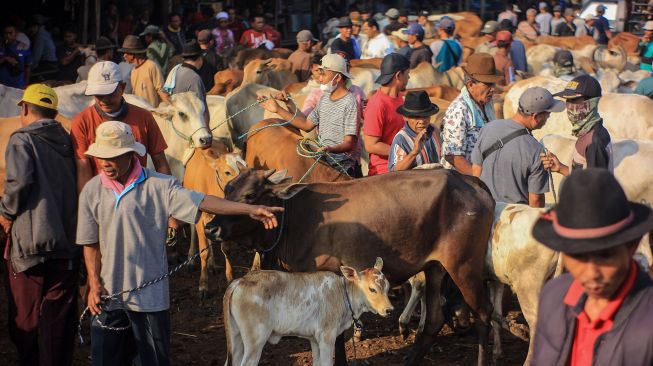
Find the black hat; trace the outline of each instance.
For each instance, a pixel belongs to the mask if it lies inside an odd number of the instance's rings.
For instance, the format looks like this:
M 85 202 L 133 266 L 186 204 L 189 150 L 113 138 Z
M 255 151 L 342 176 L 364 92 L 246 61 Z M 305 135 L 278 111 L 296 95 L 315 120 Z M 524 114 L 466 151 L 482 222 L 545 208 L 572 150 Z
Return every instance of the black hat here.
M 430 14 L 430 12 L 426 10 L 422 10 L 418 12 L 418 16 L 423 16 L 428 17 Z
M 594 78 L 588 75 L 581 75 L 569 81 L 564 90 L 554 95 L 562 98 L 571 99 L 580 97 L 593 98 L 599 97 L 602 95 L 601 91 L 601 87 L 598 81 Z
M 396 112 L 406 117 L 425 117 L 430 116 L 439 112 L 439 107 L 431 102 L 428 95 L 425 91 L 417 91 L 413 92 L 408 92 L 405 97 L 404 104 L 396 109 Z
M 196 40 L 192 40 L 184 44 L 183 49 L 181 56 L 184 57 L 192 57 L 197 56 L 202 54 L 202 52 L 201 48 L 199 44 Z
M 96 40 L 95 45 L 95 50 L 98 51 L 102 51 L 104 50 L 116 48 L 116 47 L 107 37 L 101 36 Z
M 572 53 L 568 50 L 564 49 L 562 49 L 555 52 L 553 59 L 554 63 L 561 66 L 565 67 L 569 67 L 574 65 L 573 57 Z
M 410 68 L 410 63 L 408 59 L 404 56 L 400 54 L 396 53 L 392 53 L 385 56 L 382 61 L 380 69 L 381 73 L 379 77 L 375 81 L 377 84 L 384 85 L 390 82 L 392 78 L 398 71 L 402 71 L 406 70 Z
M 354 25 L 349 17 L 344 17 L 342 18 L 341 18 L 337 26 L 337 28 L 350 28 Z
M 653 214 L 648 206 L 628 201 L 622 188 L 612 173 L 605 169 L 590 168 L 583 170 L 576 170 L 567 179 L 561 190 L 558 205 L 548 212 L 542 215 L 534 225 L 532 233 L 534 238 L 553 250 L 571 254 L 579 254 L 599 251 L 625 244 L 638 239 L 653 229 Z

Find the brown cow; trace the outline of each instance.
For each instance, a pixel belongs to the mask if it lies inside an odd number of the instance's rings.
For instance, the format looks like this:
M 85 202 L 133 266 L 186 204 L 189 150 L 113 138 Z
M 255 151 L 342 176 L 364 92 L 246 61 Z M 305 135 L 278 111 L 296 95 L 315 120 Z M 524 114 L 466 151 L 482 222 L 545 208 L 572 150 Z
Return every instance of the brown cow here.
M 291 71 L 291 67 L 289 61 L 280 59 L 268 59 L 266 60 L 253 60 L 246 65 L 243 72 L 244 72 L 243 85 L 253 83 L 268 86 L 281 91 L 286 86 L 298 82 L 297 76 Z
M 391 283 L 400 285 L 422 270 L 426 276 L 427 318 L 424 331 L 417 339 L 408 361 L 408 365 L 417 365 L 435 342 L 437 335 L 444 323 L 443 312 L 434 310 L 440 299 L 440 284 L 446 270 L 460 289 L 466 302 L 476 314 L 479 339 L 479 365 L 486 362 L 487 340 L 491 308 L 483 281 L 487 244 L 493 219 L 494 201 L 484 185 L 476 178 L 462 175 L 452 170 L 412 170 L 379 175 L 345 182 L 302 184 L 282 184 L 288 180 L 272 179 L 274 171 L 242 169 L 240 175 L 226 186 L 226 198 L 235 201 L 285 207 L 284 214 L 278 214 L 279 228 L 267 233 L 250 218 L 223 216 L 207 225 L 207 236 L 212 240 L 231 240 L 247 247 L 269 252 L 264 259 L 266 264 L 276 263 L 290 272 L 307 272 L 325 270 L 336 272 L 342 264 L 361 268 L 378 256 L 384 258 L 384 272 Z M 336 364 L 345 366 L 344 339 L 341 335 L 336 352 Z
M 628 32 L 622 32 L 615 35 L 609 40 L 608 47 L 612 49 L 620 46 L 624 48 L 629 56 L 638 56 L 637 51 L 640 41 L 640 37 Z
M 192 190 L 219 197 L 224 197 L 224 186 L 239 174 L 239 164 L 244 165 L 239 151 L 229 152 L 228 145 L 218 139 L 214 139 L 210 148 L 206 149 L 196 149 L 186 166 L 183 182 L 184 187 Z M 210 248 L 200 256 L 201 264 L 199 287 L 199 295 L 201 300 L 207 299 L 208 289 L 208 272 L 215 269 L 213 252 Z M 198 245 L 200 252 L 208 246 L 204 232 L 205 224 L 213 219 L 213 215 L 202 213 L 200 219 L 196 225 L 196 230 Z M 221 245 L 221 250 L 225 258 L 225 272 L 228 283 L 233 280 L 232 267 L 229 259 L 230 245 L 224 241 Z
M 596 45 L 596 41 L 590 36 L 582 36 L 578 37 L 572 36 L 538 36 L 534 42 L 523 37 L 516 37 L 520 39 L 524 45 L 526 50 L 538 44 L 547 44 L 555 47 L 567 49 L 572 50 L 580 50 L 584 48 L 588 45 Z
M 354 59 L 349 62 L 351 67 L 354 68 L 354 67 L 369 68 L 380 70 L 381 64 L 383 59 L 381 58 L 372 58 L 370 59 Z
M 218 72 L 214 76 L 214 87 L 207 92 L 208 95 L 217 95 L 224 96 L 240 86 L 243 82 L 244 74 L 242 70 L 229 68 Z

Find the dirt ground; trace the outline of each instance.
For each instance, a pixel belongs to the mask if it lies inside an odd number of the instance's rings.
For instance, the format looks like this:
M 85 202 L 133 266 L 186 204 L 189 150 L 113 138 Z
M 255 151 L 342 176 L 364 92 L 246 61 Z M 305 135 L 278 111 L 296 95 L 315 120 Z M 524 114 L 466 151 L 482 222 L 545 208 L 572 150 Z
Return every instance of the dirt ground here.
M 211 277 L 211 298 L 203 302 L 199 302 L 197 290 L 199 275 L 197 270 L 190 272 L 184 269 L 171 277 L 171 357 L 172 365 L 223 365 L 225 361 L 226 347 L 222 316 L 222 297 L 226 284 L 224 273 L 219 271 Z M 366 314 L 361 317 L 365 327 L 364 339 L 355 345 L 358 365 L 376 365 L 383 366 L 404 364 L 414 340 L 414 331 L 405 343 L 398 334 L 398 318 L 403 306 L 402 295 L 392 301 L 397 311 L 390 317 L 385 319 L 375 315 Z M 472 365 L 476 363 L 477 352 L 476 337 L 472 334 L 457 337 L 446 325 L 441 332 L 437 342 L 426 356 L 423 365 Z M 278 345 L 266 345 L 260 365 L 312 365 L 312 360 L 309 342 L 301 339 L 291 338 L 283 338 Z M 17 365 L 17 357 L 14 346 L 9 339 L 7 329 L 7 303 L 4 278 L 6 274 L 3 266 L 0 296 L 0 365 Z M 503 354 L 502 365 L 522 365 L 529 344 L 503 330 Z M 253 255 L 244 252 L 233 259 L 235 275 L 242 276 L 246 271 Z M 76 346 L 74 365 L 90 365 L 90 350 L 88 343 L 83 346 Z M 347 352 L 349 363 L 353 365 L 354 354 L 349 331 L 347 337 Z M 517 304 L 513 303 L 509 318 L 514 319 L 520 314 L 515 310 Z M 84 325 L 88 342 L 88 319 Z M 221 256 L 217 260 L 218 265 L 224 264 Z M 417 318 L 411 325 L 414 329 L 417 325 Z M 178 249 L 185 250 L 183 245 Z

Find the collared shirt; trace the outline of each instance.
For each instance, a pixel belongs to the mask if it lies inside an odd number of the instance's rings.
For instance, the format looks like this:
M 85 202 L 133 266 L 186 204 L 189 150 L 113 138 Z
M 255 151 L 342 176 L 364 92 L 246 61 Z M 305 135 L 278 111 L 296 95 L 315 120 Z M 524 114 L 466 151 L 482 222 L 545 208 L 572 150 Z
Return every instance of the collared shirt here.
M 162 72 L 160 66 L 154 61 L 148 59 L 140 65 L 133 68 L 131 72 L 130 77 L 133 93 L 138 96 L 143 98 L 151 105 L 155 108 L 159 106 L 160 100 L 158 92 L 162 89 L 164 81 Z
M 382 58 L 394 51 L 394 46 L 392 43 L 384 33 L 379 33 L 375 37 L 368 40 L 363 48 L 361 59 Z
M 632 289 L 636 280 L 637 270 L 637 264 L 631 260 L 629 272 L 626 279 L 614 298 L 607 304 L 596 319 L 591 320 L 583 309 L 587 296 L 584 292 L 582 285 L 578 281 L 574 281 L 570 287 L 564 299 L 564 304 L 570 307 L 574 307 L 578 312 L 576 318 L 576 327 L 569 366 L 588 366 L 592 365 L 593 357 L 597 341 L 601 335 L 611 330 L 613 323 L 614 317 L 626 297 Z
M 407 123 L 406 123 L 393 139 L 390 150 L 390 154 L 388 158 L 388 171 L 394 171 L 397 164 L 403 160 L 414 148 L 414 143 L 417 133 L 411 129 Z M 435 127 L 430 138 L 426 137 L 423 147 L 411 165 L 411 168 L 426 164 L 438 163 L 440 159 L 441 147 L 440 131 Z

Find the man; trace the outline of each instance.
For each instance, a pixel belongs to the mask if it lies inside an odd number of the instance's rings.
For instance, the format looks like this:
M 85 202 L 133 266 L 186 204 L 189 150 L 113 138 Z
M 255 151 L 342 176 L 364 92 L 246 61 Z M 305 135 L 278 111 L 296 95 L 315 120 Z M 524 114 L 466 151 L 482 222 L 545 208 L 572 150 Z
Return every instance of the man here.
M 42 84 L 33 84 L 27 88 L 20 103 L 21 128 L 12 133 L 5 152 L 6 172 L 3 195 L 0 201 L 0 228 L 10 239 L 5 250 L 9 320 L 9 336 L 18 350 L 18 365 L 72 365 L 77 316 L 77 275 L 79 267 L 79 251 L 74 244 L 77 197 L 75 189 L 75 169 L 70 136 L 55 119 L 58 100 L 54 90 Z
M 146 50 L 137 36 L 130 35 L 125 38 L 122 47 L 118 51 L 123 53 L 123 58 L 130 64 L 134 66 L 131 72 L 130 79 L 134 94 L 143 98 L 151 105 L 156 108 L 160 103 L 161 100 L 167 99 L 162 90 L 163 86 L 163 76 L 159 65 L 146 57 Z
M 334 168 L 344 172 L 353 177 L 361 177 L 359 161 L 360 157 L 359 144 L 358 106 L 355 97 L 346 88 L 347 81 L 353 77 L 347 72 L 346 60 L 338 54 L 330 54 L 323 57 L 320 69 L 321 73 L 321 88 L 324 90 L 324 94 L 315 108 L 307 118 L 301 111 L 296 111 L 296 116 L 292 113 L 297 107 L 287 95 L 284 91 L 260 104 L 263 108 L 272 113 L 277 113 L 282 119 L 290 121 L 293 126 L 304 131 L 309 132 L 318 126 L 318 139 L 322 145 L 318 151 L 329 154 L 325 161 Z M 279 108 L 277 101 L 285 101 L 286 108 Z M 265 99 L 261 96 L 260 101 Z
M 432 60 L 433 54 L 430 48 L 423 43 L 424 35 L 424 30 L 418 23 L 412 23 L 403 33 L 407 35 L 409 44 L 411 48 L 410 63 L 410 68 L 413 69 L 423 62 L 431 62 Z
M 577 30 L 575 35 L 576 37 L 585 36 L 589 36 L 595 38 L 595 30 L 594 25 L 597 19 L 594 15 L 589 14 L 585 16 L 585 17 L 583 26 L 577 26 Z
M 363 21 L 364 21 L 371 18 L 372 15 L 370 9 L 364 6 L 360 6 L 362 7 L 359 7 L 360 20 Z
M 71 136 L 76 159 L 77 181 L 78 192 L 80 192 L 86 183 L 102 169 L 99 162 L 88 157 L 84 154 L 95 139 L 96 129 L 102 122 L 114 119 L 119 119 L 132 127 L 133 134 L 138 142 L 144 145 L 157 171 L 164 174 L 171 174 L 164 152 L 167 146 L 157 124 L 149 111 L 125 102 L 123 98 L 125 84 L 119 67 L 115 63 L 107 61 L 97 63 L 91 68 L 85 94 L 95 97 L 95 104 L 86 108 L 73 118 L 71 126 Z M 140 161 L 142 165 L 147 165 L 147 160 L 144 156 Z
M 554 55 L 553 60 L 554 70 L 553 70 L 555 77 L 559 78 L 564 81 L 568 82 L 580 75 L 585 73 L 576 70 L 574 62 L 572 53 L 568 50 L 561 49 L 557 51 Z
M 382 58 L 394 51 L 394 47 L 389 39 L 384 33 L 380 32 L 378 24 L 374 19 L 369 19 L 362 23 L 363 25 L 362 29 L 368 39 L 363 48 L 362 51 L 361 59 Z
M 508 31 L 503 30 L 498 32 L 496 37 L 497 47 L 497 51 L 493 57 L 497 70 L 503 73 L 504 79 L 499 82 L 498 85 L 507 86 L 515 81 L 515 76 L 514 67 L 511 59 L 510 58 L 510 49 L 512 41 L 512 34 Z
M 331 47 L 331 53 L 341 52 L 345 54 L 347 60 L 360 59 L 361 54 L 361 50 L 359 46 L 356 41 L 352 37 L 352 22 L 348 18 L 344 18 L 339 21 L 337 26 L 339 34 L 336 39 L 332 42 Z
M 428 18 L 430 14 L 427 10 L 423 10 L 418 13 L 417 23 L 421 25 L 424 30 L 425 34 L 425 39 L 431 39 L 436 37 L 438 33 L 436 28 L 433 24 Z
M 265 24 L 263 16 L 254 16 L 251 21 L 251 29 L 246 30 L 242 35 L 239 43 L 243 45 L 248 48 L 258 48 L 265 45 L 269 40 L 267 36 L 263 29 L 264 24 Z
M 397 31 L 391 33 L 394 37 L 396 43 L 395 52 L 409 59 L 412 51 L 408 42 L 408 35 L 404 32 L 408 28 L 403 28 Z
M 566 21 L 565 20 L 562 15 L 562 6 L 560 5 L 555 5 L 553 8 L 553 17 L 551 20 L 551 35 L 554 36 L 560 36 L 560 35 L 557 31 L 557 29 L 558 25 L 563 23 Z M 573 9 L 567 8 L 570 10 L 573 12 Z
M 225 12 L 220 12 L 216 15 L 216 19 L 218 22 L 218 26 L 211 31 L 212 36 L 215 46 L 215 52 L 219 55 L 224 56 L 236 45 L 234 32 L 229 28 L 229 15 Z
M 498 15 L 497 22 L 500 23 L 504 20 L 509 20 L 514 27 L 516 27 L 518 23 L 518 14 L 516 13 L 521 13 L 519 6 L 515 4 L 506 3 L 505 10 Z
M 610 25 L 608 19 L 604 16 L 606 8 L 603 4 L 599 4 L 596 8 L 596 19 L 593 25 L 597 33 L 596 40 L 599 45 L 607 45 L 609 40 L 613 37 L 612 33 L 610 30 Z
M 454 67 L 459 65 L 462 62 L 463 50 L 462 46 L 454 39 L 455 23 L 450 18 L 444 18 L 440 20 L 438 27 L 439 40 L 437 40 L 430 45 L 430 49 L 433 55 L 432 58 L 432 63 L 437 66 L 437 70 L 443 73 Z
M 402 28 L 406 28 L 406 24 L 398 22 L 398 20 L 400 13 L 396 8 L 391 8 L 386 11 L 385 15 L 389 23 L 383 30 L 386 35 L 390 35 L 394 31 L 398 30 Z
M 206 103 L 206 90 L 199 71 L 202 68 L 204 61 L 202 57 L 202 51 L 198 43 L 194 40 L 187 42 L 181 55 L 183 59 L 183 63 L 176 66 L 169 73 L 163 88 L 164 92 L 171 96 L 175 94 L 189 91 L 194 92 L 199 99 L 204 102 L 205 108 L 204 116 L 206 121 L 209 121 L 209 116 L 208 107 Z
M 473 173 L 487 185 L 495 201 L 499 202 L 527 204 L 533 207 L 544 207 L 545 203 L 544 195 L 548 190 L 548 173 L 544 170 L 540 157 L 544 150 L 543 146 L 532 136 L 531 131 L 542 128 L 552 112 L 560 112 L 564 110 L 564 103 L 554 99 L 550 92 L 540 87 L 533 87 L 526 90 L 520 97 L 517 114 L 510 119 L 498 120 L 486 125 L 481 129 L 471 156 Z
M 116 47 L 108 38 L 101 36 L 96 40 L 95 44 L 95 48 L 97 56 L 97 61 L 112 61 L 114 56 L 114 51 Z
M 523 43 L 518 38 L 514 37 L 514 33 L 516 29 L 510 21 L 505 18 L 500 24 L 500 30 L 504 30 L 510 32 L 512 36 L 512 41 L 510 49 L 510 58 L 512 61 L 516 72 L 518 71 L 524 73 L 528 73 L 528 65 L 526 55 L 525 47 Z
M 647 21 L 643 27 L 644 33 L 638 46 L 638 53 L 640 57 L 640 69 L 650 71 L 648 72 L 652 71 L 653 55 L 653 21 Z
M 632 258 L 642 237 L 653 229 L 653 215 L 647 206 L 627 201 L 624 191 L 614 176 L 604 169 L 589 169 L 573 173 L 562 187 L 559 204 L 551 211 L 543 214 L 533 227 L 532 233 L 534 238 L 560 254 L 567 273 L 549 281 L 543 288 L 538 309 L 538 324 L 534 341 L 532 365 L 612 365 L 617 366 L 653 364 L 653 339 L 651 309 L 653 301 L 653 282 L 647 273 L 641 270 Z
M 542 35 L 550 35 L 551 31 L 551 25 L 552 15 L 548 11 L 548 4 L 545 2 L 540 2 L 538 7 L 539 9 L 539 14 L 535 17 L 535 21 L 538 25 L 539 33 Z
M 403 94 L 409 79 L 409 60 L 396 52 L 384 58 L 381 65 L 381 75 L 377 78 L 376 83 L 382 85 L 375 94 L 371 97 L 365 110 L 364 125 L 364 146 L 370 156 L 368 176 L 386 173 L 388 169 L 388 157 L 390 153 L 390 147 L 395 136 L 404 127 L 404 119 L 396 110 L 404 103 Z
M 50 34 L 44 27 L 45 20 L 43 16 L 36 14 L 31 20 L 27 30 L 28 34 L 32 40 L 32 58 L 33 66 L 32 70 L 38 69 L 38 71 L 49 71 L 56 70 L 58 61 L 56 55 L 56 50 L 55 45 Z
M 215 52 L 215 45 L 212 33 L 207 28 L 198 33 L 197 38 L 197 42 L 202 52 L 201 56 L 203 60 L 201 68 L 198 71 L 206 91 L 213 88 L 215 82 L 214 80 L 214 76 L 218 71 L 218 61 L 220 64 L 220 69 L 223 69 L 222 60 Z
M 170 41 L 174 48 L 173 55 L 177 55 L 181 53 L 183 46 L 186 42 L 185 37 L 183 30 L 181 26 L 181 16 L 177 13 L 174 12 L 169 14 L 168 19 L 168 24 L 164 32 L 166 38 Z
M 311 77 L 311 71 L 312 47 L 317 41 L 310 30 L 303 30 L 297 33 L 296 40 L 298 45 L 297 50 L 290 55 L 288 59 L 292 65 L 292 71 L 297 77 L 299 82 L 303 82 L 307 80 Z
M 158 65 L 161 70 L 167 70 L 169 60 L 174 53 L 174 48 L 172 45 L 168 44 L 166 40 L 162 38 L 163 34 L 158 26 L 148 25 L 140 35 L 144 40 L 147 47 L 146 53 L 148 59 L 153 61 Z
M 491 20 L 486 22 L 480 32 L 484 38 L 484 42 L 478 45 L 475 50 L 475 53 L 487 53 L 493 55 L 497 52 L 496 45 L 496 35 L 499 30 L 499 23 L 493 20 Z
M 363 23 L 359 20 L 352 20 L 352 34 L 351 36 L 355 43 L 361 51 L 362 56 L 362 51 L 367 44 L 368 38 L 366 34 L 361 32 Z
M 574 22 L 576 17 L 573 9 L 567 8 L 564 13 L 564 21 L 556 26 L 556 35 L 561 36 L 568 36 L 573 37 L 576 33 L 576 26 Z
M 601 87 L 598 81 L 589 75 L 581 75 L 569 82 L 563 91 L 554 95 L 566 99 L 567 116 L 572 124 L 572 135 L 577 138 L 571 159 L 571 166 L 563 165 L 556 156 L 550 153 L 542 158 L 545 169 L 549 169 L 553 172 L 557 172 L 565 176 L 569 175 L 572 170 L 578 170 L 590 167 L 604 168 L 613 171 L 613 162 L 611 138 L 608 132 L 602 124 L 602 119 L 597 110 L 601 95 Z
M 31 74 L 32 56 L 29 48 L 23 46 L 17 39 L 17 31 L 15 26 L 11 25 L 6 25 L 3 30 L 4 41 L 0 50 L 0 83 L 15 88 L 25 88 Z
M 403 27 L 405 27 L 409 25 L 408 18 L 408 12 L 404 9 L 399 12 L 399 16 L 397 21 L 403 25 Z
M 77 80 L 77 69 L 84 64 L 84 56 L 80 49 L 82 48 L 77 42 L 77 33 L 72 29 L 66 29 L 63 34 L 63 45 L 57 49 L 57 55 L 59 62 L 59 67 L 58 80 L 67 81 L 73 83 Z
M 539 24 L 535 21 L 537 12 L 535 9 L 528 9 L 526 13 L 527 18 L 519 23 L 517 31 L 517 35 L 518 35 L 532 42 L 535 42 L 536 38 L 540 35 Z
M 248 215 L 253 219 L 261 222 L 270 230 L 278 225 L 273 212 L 281 212 L 281 208 L 249 205 L 225 200 L 184 189 L 174 177 L 155 172 L 142 166 L 139 159 L 146 154 L 145 146 L 137 142 L 129 126 L 121 122 L 109 121 L 98 126 L 95 142 L 85 152 L 100 162 L 101 170 L 84 188 L 80 196 L 77 235 L 76 241 L 83 249 L 89 281 L 88 307 L 93 317 L 91 328 L 91 356 L 93 365 L 132 364 L 169 366 L 170 337 L 169 291 L 167 279 L 133 293 L 125 294 L 109 302 L 102 301 L 101 296 L 134 288 L 168 272 L 164 239 L 166 235 L 166 224 L 169 217 L 192 224 L 198 222 L 200 211 L 216 215 Z M 129 328 L 125 330 L 103 329 L 100 325 Z
M 454 168 L 462 174 L 472 175 L 471 154 L 476 143 L 480 129 L 486 124 L 495 119 L 492 98 L 495 91 L 495 84 L 504 78 L 496 69 L 493 56 L 483 53 L 474 53 L 467 59 L 467 66 L 462 67 L 465 74 L 465 84 L 459 96 L 451 102 L 443 118 L 443 142 L 441 163 L 446 168 Z

